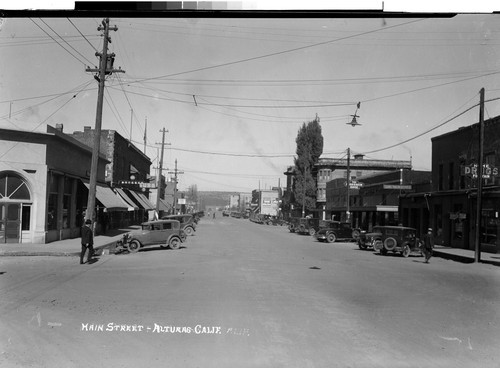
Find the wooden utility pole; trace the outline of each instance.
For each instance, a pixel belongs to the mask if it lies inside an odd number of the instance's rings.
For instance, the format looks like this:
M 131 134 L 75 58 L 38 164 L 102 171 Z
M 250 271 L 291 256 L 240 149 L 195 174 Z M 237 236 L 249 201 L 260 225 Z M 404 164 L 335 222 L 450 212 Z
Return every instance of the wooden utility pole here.
M 346 200 L 346 221 L 350 223 L 350 148 L 348 148 L 347 151 L 347 180 L 346 185 L 347 189 Z
M 161 185 L 162 179 L 161 181 L 163 166 L 164 147 L 165 143 L 165 133 L 169 131 L 164 129 L 166 128 L 164 128 L 159 132 L 162 132 L 162 137 L 161 150 L 159 164 L 158 170 L 157 185 L 157 192 L 156 207 L 156 211 L 158 219 L 159 219 L 160 213 L 160 203 Z
M 174 174 L 174 184 L 173 203 L 173 214 L 177 214 L 177 178 L 178 174 L 182 174 L 185 172 L 179 171 L 178 172 L 177 165 L 177 158 L 175 161 L 175 168 L 174 172 L 169 172 L 169 174 Z
M 480 103 L 479 126 L 479 146 L 478 169 L 478 174 L 477 199 L 476 217 L 475 246 L 475 255 L 474 262 L 480 262 L 481 248 L 481 228 L 482 206 L 482 197 L 483 175 L 484 138 L 484 98 L 485 91 L 483 87 L 480 91 Z
M 101 132 L 103 103 L 104 94 L 105 76 L 114 72 L 125 72 L 121 69 L 117 70 L 113 69 L 114 54 L 107 55 L 108 42 L 111 42 L 109 36 L 109 19 L 107 18 L 102 21 L 102 25 L 97 28 L 98 31 L 104 31 L 103 44 L 103 50 L 101 54 L 96 53 L 96 56 L 100 56 L 100 65 L 98 69 L 85 68 L 87 72 L 98 72 L 98 75 L 94 77 L 99 83 L 97 107 L 92 156 L 90 177 L 89 184 L 89 191 L 86 214 L 85 218 L 90 219 L 95 222 L 94 210 L 95 208 L 96 194 L 97 178 Z M 118 30 L 116 26 L 110 30 L 116 31 Z

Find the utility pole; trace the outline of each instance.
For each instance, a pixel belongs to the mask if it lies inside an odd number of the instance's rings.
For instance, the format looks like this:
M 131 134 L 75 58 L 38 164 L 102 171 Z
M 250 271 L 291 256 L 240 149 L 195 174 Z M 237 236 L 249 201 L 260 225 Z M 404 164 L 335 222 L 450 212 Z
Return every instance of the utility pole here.
M 350 148 L 348 148 L 347 151 L 347 180 L 346 185 L 347 189 L 346 202 L 346 221 L 350 223 Z
M 86 214 L 86 219 L 90 219 L 95 222 L 94 212 L 95 206 L 97 179 L 98 163 L 101 133 L 104 91 L 105 79 L 106 75 L 112 74 L 114 72 L 125 72 L 120 69 L 117 70 L 113 69 L 114 58 L 115 54 L 113 53 L 109 55 L 107 54 L 108 45 L 111 41 L 109 37 L 109 18 L 107 18 L 102 21 L 102 25 L 97 28 L 98 31 L 104 31 L 103 44 L 103 50 L 101 54 L 96 52 L 96 56 L 100 56 L 100 65 L 98 69 L 92 69 L 88 67 L 86 69 L 87 72 L 99 72 L 94 77 L 99 83 L 97 107 L 92 156 L 90 177 L 89 184 L 89 191 Z M 116 31 L 118 30 L 115 25 L 111 30 Z
M 159 219 L 160 212 L 159 207 L 160 209 L 160 201 L 161 185 L 161 181 L 163 166 L 164 147 L 165 143 L 165 133 L 169 131 L 164 129 L 166 128 L 164 128 L 159 132 L 162 132 L 162 136 L 161 151 L 158 170 L 157 185 L 157 192 L 156 207 L 156 211 L 158 219 Z
M 477 198 L 476 221 L 475 244 L 475 255 L 474 262 L 480 262 L 481 248 L 481 228 L 482 206 L 482 198 L 483 176 L 483 172 L 484 140 L 484 107 L 485 91 L 483 87 L 480 91 L 480 102 L 479 125 L 479 148 L 478 171 L 478 179 Z
M 174 213 L 172 214 L 177 214 L 177 176 L 178 174 L 182 174 L 185 172 L 179 171 L 178 172 L 177 165 L 177 158 L 175 161 L 175 168 L 174 172 L 169 172 L 169 174 L 174 174 L 174 185 L 173 204 L 173 209 Z
M 132 125 L 133 121 L 133 110 L 131 107 L 131 112 L 130 125 L 130 135 L 129 140 L 131 144 L 132 141 L 132 131 L 133 123 Z
M 144 149 L 143 151 L 146 156 L 146 151 L 147 135 L 147 116 L 145 119 L 145 124 L 144 135 L 143 139 Z

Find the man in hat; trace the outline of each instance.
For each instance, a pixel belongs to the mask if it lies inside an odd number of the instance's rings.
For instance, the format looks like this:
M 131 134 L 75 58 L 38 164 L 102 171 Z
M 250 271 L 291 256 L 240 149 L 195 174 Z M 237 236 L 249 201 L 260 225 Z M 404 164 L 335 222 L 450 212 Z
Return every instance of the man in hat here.
M 431 258 L 433 253 L 434 241 L 433 230 L 432 228 L 428 228 L 427 234 L 424 235 L 424 239 L 423 250 L 425 258 L 425 263 L 429 263 L 430 258 Z
M 89 252 L 88 254 L 87 261 L 89 264 L 91 260 L 94 253 L 93 244 L 93 240 L 92 221 L 89 219 L 87 219 L 82 227 L 81 232 L 81 247 L 80 260 L 80 264 L 84 264 L 84 258 L 87 248 Z

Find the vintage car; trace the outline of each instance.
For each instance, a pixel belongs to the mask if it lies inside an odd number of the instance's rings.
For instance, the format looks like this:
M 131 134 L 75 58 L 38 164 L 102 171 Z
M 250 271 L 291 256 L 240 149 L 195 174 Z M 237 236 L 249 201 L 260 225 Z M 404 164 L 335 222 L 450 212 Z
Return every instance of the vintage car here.
M 190 214 L 183 214 L 179 215 L 170 215 L 162 217 L 162 219 L 167 220 L 165 219 L 175 220 L 179 221 L 181 225 L 181 228 L 188 236 L 193 235 L 196 230 L 196 223 L 193 216 Z
M 332 243 L 338 240 L 343 240 L 356 241 L 360 234 L 360 230 L 356 228 L 352 228 L 350 223 L 346 222 L 332 221 L 324 221 L 322 225 L 319 229 L 314 236 L 319 241 L 325 241 L 329 243 Z
M 295 217 L 291 217 L 288 222 L 288 228 L 291 233 L 295 232 L 299 225 L 300 219 L 301 218 Z
M 412 252 L 421 255 L 421 251 L 419 239 L 416 236 L 416 229 L 410 227 L 396 226 L 375 226 L 370 234 L 362 232 L 358 240 L 359 249 L 367 249 L 368 247 L 372 247 L 374 251 L 379 251 L 381 255 L 385 255 L 389 252 L 398 253 L 407 258 Z
M 186 234 L 181 228 L 180 222 L 176 220 L 158 220 L 154 221 L 149 221 L 141 224 L 141 229 L 132 231 L 124 234 L 122 239 L 116 243 L 116 251 L 127 250 L 131 253 L 135 253 L 139 251 L 140 248 L 151 245 L 158 245 L 172 249 L 179 249 L 181 245 L 186 239 Z
M 317 230 L 319 230 L 320 222 L 321 220 L 316 218 L 306 217 L 304 218 L 300 218 L 299 223 L 296 229 L 295 230 L 296 233 L 301 234 L 308 234 L 312 236 L 314 236 Z

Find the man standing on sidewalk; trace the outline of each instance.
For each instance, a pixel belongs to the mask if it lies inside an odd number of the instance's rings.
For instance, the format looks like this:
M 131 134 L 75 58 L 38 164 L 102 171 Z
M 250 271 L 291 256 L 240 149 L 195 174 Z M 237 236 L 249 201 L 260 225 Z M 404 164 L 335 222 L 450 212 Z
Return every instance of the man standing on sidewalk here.
M 93 243 L 93 231 L 91 226 L 93 222 L 89 219 L 87 219 L 82 227 L 81 232 L 81 247 L 80 260 L 80 264 L 84 264 L 84 258 L 87 248 L 89 252 L 88 254 L 87 261 L 89 264 L 94 254 Z
M 429 263 L 429 259 L 432 257 L 434 244 L 434 239 L 433 232 L 432 228 L 429 228 L 427 233 L 424 237 L 424 243 L 423 247 L 425 259 L 425 263 Z

